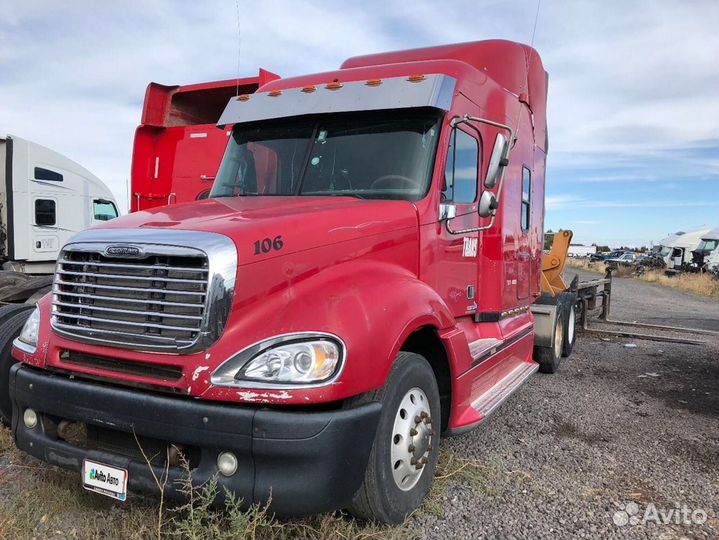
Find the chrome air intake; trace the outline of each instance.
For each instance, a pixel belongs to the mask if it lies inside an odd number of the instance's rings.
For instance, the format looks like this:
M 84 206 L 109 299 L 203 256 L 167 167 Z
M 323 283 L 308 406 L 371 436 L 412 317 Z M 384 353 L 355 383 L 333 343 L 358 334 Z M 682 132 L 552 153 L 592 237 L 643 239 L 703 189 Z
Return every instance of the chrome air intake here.
M 227 237 L 213 233 L 150 229 L 100 229 L 85 231 L 75 236 L 63 249 L 58 260 L 53 288 L 52 327 L 59 334 L 78 341 L 136 350 L 176 353 L 192 353 L 205 349 L 214 343 L 223 332 L 231 308 L 237 265 L 237 253 L 233 242 Z

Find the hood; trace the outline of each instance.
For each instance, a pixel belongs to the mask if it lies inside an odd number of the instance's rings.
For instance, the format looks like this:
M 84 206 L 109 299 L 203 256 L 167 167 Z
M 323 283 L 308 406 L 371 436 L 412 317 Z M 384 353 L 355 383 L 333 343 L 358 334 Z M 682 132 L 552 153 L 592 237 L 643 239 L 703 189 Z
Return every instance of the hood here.
M 136 228 L 177 229 L 220 233 L 232 239 L 237 246 L 240 265 L 313 248 L 417 226 L 417 211 L 413 203 L 406 201 L 370 200 L 342 197 L 264 196 L 260 197 L 228 197 L 156 208 L 120 217 L 97 227 L 103 229 L 129 229 Z

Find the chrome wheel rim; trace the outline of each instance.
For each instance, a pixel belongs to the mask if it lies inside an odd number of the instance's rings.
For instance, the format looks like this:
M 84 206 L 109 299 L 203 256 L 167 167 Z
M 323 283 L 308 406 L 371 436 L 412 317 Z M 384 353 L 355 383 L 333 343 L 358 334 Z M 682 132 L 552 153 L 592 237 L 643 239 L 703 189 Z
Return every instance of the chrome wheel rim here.
M 575 328 L 576 315 L 573 305 L 570 309 L 567 332 L 568 341 L 569 345 L 573 343 Z
M 392 432 L 390 444 L 391 469 L 394 481 L 398 488 L 404 491 L 410 490 L 416 485 L 423 473 L 432 451 L 432 437 L 434 433 L 429 401 L 424 391 L 417 387 L 413 387 L 407 392 L 401 401 L 397 410 Z

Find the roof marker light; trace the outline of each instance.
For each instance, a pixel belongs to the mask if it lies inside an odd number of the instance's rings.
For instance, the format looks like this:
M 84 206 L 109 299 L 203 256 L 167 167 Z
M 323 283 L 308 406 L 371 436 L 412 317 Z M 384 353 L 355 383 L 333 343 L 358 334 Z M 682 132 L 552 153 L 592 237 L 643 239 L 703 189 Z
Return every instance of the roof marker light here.
M 331 90 L 337 90 L 343 87 L 342 83 L 341 83 L 337 81 L 334 81 L 329 83 L 325 86 L 326 89 Z
M 283 91 L 279 90 L 275 90 L 268 92 L 267 96 L 268 95 L 270 97 L 276 97 L 281 95 Z
M 237 101 L 242 101 L 244 102 L 249 100 L 250 98 L 250 96 L 246 94 L 242 94 L 237 97 Z
M 365 84 L 368 86 L 376 87 L 382 84 L 382 80 L 380 79 L 369 79 L 371 80 L 367 80 Z
M 410 82 L 420 82 L 426 79 L 426 76 L 421 74 L 417 74 L 409 76 L 407 80 Z
M 303 87 L 301 91 L 305 93 L 311 93 L 315 91 L 316 91 L 316 89 L 315 85 L 311 85 Z

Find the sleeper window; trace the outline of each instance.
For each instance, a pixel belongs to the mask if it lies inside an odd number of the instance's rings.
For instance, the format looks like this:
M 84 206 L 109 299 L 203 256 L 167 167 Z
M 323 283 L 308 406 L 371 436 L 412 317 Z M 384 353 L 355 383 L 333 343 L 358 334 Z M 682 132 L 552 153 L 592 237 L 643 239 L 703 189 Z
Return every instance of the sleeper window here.
M 522 172 L 521 221 L 522 230 L 526 231 L 529 229 L 530 221 L 531 197 L 531 172 L 527 167 L 523 167 Z
M 44 168 L 40 167 L 34 167 L 34 178 L 37 180 L 41 180 L 59 182 L 63 181 L 63 174 Z
M 54 200 L 50 199 L 35 199 L 35 224 L 39 226 L 54 226 L 56 223 L 56 204 Z

